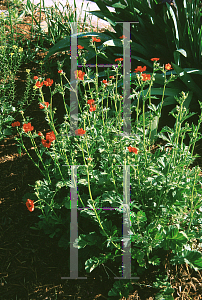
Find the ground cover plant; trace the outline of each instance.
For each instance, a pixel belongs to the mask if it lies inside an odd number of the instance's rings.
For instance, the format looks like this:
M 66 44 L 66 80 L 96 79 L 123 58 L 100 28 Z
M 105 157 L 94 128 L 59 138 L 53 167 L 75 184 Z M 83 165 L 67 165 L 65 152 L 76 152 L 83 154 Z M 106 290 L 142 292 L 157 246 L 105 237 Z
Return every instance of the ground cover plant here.
M 25 100 L 16 104 L 18 115 L 13 114 L 5 108 L 4 112 L 8 114 L 10 119 L 6 122 L 3 134 L 14 133 L 19 155 L 26 153 L 39 177 L 29 185 L 29 191 L 23 194 L 21 199 L 27 214 L 35 214 L 35 222 L 26 230 L 38 231 L 56 241 L 55 246 L 63 248 L 66 254 L 67 269 L 63 270 L 65 276 L 70 266 L 69 258 L 70 236 L 70 214 L 71 208 L 70 187 L 76 187 L 76 183 L 71 181 L 72 165 L 77 166 L 78 206 L 83 208 L 78 215 L 79 235 L 73 246 L 79 249 L 79 274 L 93 273 L 103 267 L 108 278 L 122 276 L 121 262 L 123 251 L 123 242 L 127 247 L 131 242 L 132 276 L 144 278 L 149 274 L 153 274 L 149 281 L 156 299 L 176 299 L 181 291 L 174 287 L 177 274 L 170 273 L 172 269 L 185 265 L 196 272 L 202 268 L 201 251 L 201 193 L 200 166 L 190 167 L 198 156 L 194 154 L 195 144 L 202 138 L 199 131 L 202 118 L 200 114 L 197 126 L 186 121 L 195 113 L 189 113 L 184 104 L 190 93 L 180 92 L 175 98 L 178 104 L 170 113 L 175 120 L 174 128 L 166 126 L 157 132 L 158 126 L 153 127 L 154 120 L 160 120 L 164 99 L 163 93 L 160 103 L 156 104 L 151 94 L 151 89 L 157 74 L 163 74 L 164 80 L 162 88 L 165 92 L 168 84 L 177 79 L 172 74 L 172 67 L 169 61 L 165 64 L 161 64 L 161 58 L 149 57 L 153 67 L 151 74 L 144 65 L 136 65 L 132 79 L 134 87 L 131 97 L 135 100 L 130 112 L 135 111 L 136 118 L 132 120 L 131 137 L 122 133 L 122 103 L 124 99 L 117 87 L 118 81 L 122 80 L 122 57 L 114 58 L 115 66 L 106 70 L 104 79 L 99 79 L 98 69 L 85 68 L 85 48 L 78 44 L 78 53 L 84 67 L 74 74 L 79 89 L 78 104 L 78 126 L 74 136 L 69 136 L 70 126 L 70 104 L 67 90 L 73 90 L 69 77 L 64 70 L 64 59 L 58 59 L 54 79 L 44 75 L 43 63 L 35 74 L 27 69 Z M 127 299 L 134 283 L 137 286 L 142 284 L 142 280 L 114 280 L 107 292 L 107 299 Z M 36 130 L 33 117 L 28 114 L 28 97 L 31 85 L 34 92 L 30 98 L 36 102 L 34 103 L 37 114 L 42 113 L 46 123 L 40 124 L 40 130 Z M 128 212 L 127 220 L 130 225 L 130 238 L 122 236 L 122 218 L 124 209 Z M 89 46 L 94 50 L 97 62 L 97 44 L 103 41 L 99 36 L 91 34 Z M 62 122 L 58 122 L 55 116 L 58 109 L 54 106 L 59 93 L 62 106 Z M 165 141 L 154 150 L 154 144 L 160 140 Z M 188 147 L 184 142 L 187 133 L 189 137 Z M 129 184 L 131 188 L 131 195 L 126 191 Z M 82 298 L 95 299 L 90 295 L 86 295 Z M 107 207 L 114 209 L 110 211 L 102 209 Z M 120 35 L 119 39 L 123 43 L 124 37 Z M 6 96 L 2 101 L 4 106 L 6 101 Z M 183 296 L 190 296 L 184 291 Z M 7 82 L 4 80 L 2 90 Z M 4 52 L 4 57 L 10 56 Z M 55 295 L 56 300 L 61 296 Z M 4 63 L 10 65 L 10 61 Z

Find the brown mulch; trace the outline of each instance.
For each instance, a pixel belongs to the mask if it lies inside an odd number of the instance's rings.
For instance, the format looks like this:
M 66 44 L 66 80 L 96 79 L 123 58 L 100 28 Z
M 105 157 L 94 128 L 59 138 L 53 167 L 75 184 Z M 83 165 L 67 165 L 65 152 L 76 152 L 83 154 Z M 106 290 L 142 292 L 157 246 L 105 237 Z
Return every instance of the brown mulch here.
M 50 238 L 42 232 L 34 231 L 29 228 L 39 221 L 37 211 L 29 212 L 21 199 L 25 193 L 32 191 L 31 185 L 34 185 L 36 180 L 41 180 L 44 178 L 23 150 L 20 156 L 14 137 L 18 134 L 14 134 L 0 142 L 0 242 L 0 299 L 18 300 L 51 299 L 107 299 L 108 292 L 112 287 L 115 281 L 112 274 L 108 277 L 103 267 L 98 268 L 90 274 L 83 272 L 78 275 L 89 278 L 86 280 L 61 280 L 61 277 L 68 276 L 69 269 L 68 264 L 69 251 L 59 248 L 57 244 L 57 240 Z M 201 272 L 195 272 L 186 265 L 184 266 L 169 266 L 169 273 L 173 288 L 175 288 L 175 299 L 201 299 L 202 291 L 202 283 Z M 128 298 L 128 300 L 137 299 L 142 300 L 147 299 L 152 300 L 155 296 L 155 290 L 150 287 L 154 274 L 147 274 L 138 282 L 143 285 L 134 285 L 134 290 Z M 26 115 L 33 118 L 32 124 L 37 131 L 49 130 L 48 126 L 44 118 L 44 113 L 38 110 L 38 101 L 33 101 L 26 111 Z M 34 62 L 22 65 L 16 79 L 16 83 L 17 99 L 21 97 L 23 92 L 22 87 L 25 87 L 26 71 L 28 67 L 34 74 L 38 67 Z M 25 144 L 31 156 L 35 159 L 36 155 L 30 142 L 25 139 Z M 7 5 L 7 1 L 0 1 L 0 9 L 6 9 Z M 202 147 L 201 143 L 197 143 L 198 154 L 200 154 Z M 28 39 L 30 28 L 28 25 L 22 28 L 26 30 Z M 38 58 L 43 58 L 45 53 L 38 53 Z M 202 160 L 198 159 L 196 163 L 202 166 Z M 30 17 L 26 17 L 26 22 L 30 23 Z M 19 114 L 19 121 L 21 121 Z

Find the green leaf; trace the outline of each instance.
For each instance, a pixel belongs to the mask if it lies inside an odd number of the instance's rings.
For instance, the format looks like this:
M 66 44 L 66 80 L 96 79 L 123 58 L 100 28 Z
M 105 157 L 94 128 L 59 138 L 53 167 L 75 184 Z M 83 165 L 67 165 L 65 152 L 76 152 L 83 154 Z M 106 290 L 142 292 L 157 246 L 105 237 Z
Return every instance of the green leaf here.
M 30 229 L 37 230 L 41 230 L 38 228 L 34 227 L 30 227 Z
M 59 227 L 58 229 L 57 227 L 54 232 L 49 235 L 50 238 L 53 238 L 56 234 L 56 233 L 60 231 Z
M 187 236 L 183 231 L 179 232 L 179 229 L 174 226 L 175 225 L 170 225 L 167 230 L 167 233 L 165 238 L 164 241 L 161 242 L 161 244 L 164 248 L 166 250 L 172 249 L 175 250 L 177 246 L 181 247 L 184 246 L 182 245 L 187 243 L 188 238 Z
M 174 69 L 180 78 L 184 83 L 187 87 L 189 91 L 190 90 L 194 93 L 201 99 L 202 94 L 202 90 L 199 87 L 193 80 L 189 74 L 182 68 L 173 63 L 172 64 L 172 65 Z
M 99 257 L 93 257 L 89 259 L 85 262 L 85 270 L 89 273 L 93 271 L 96 267 L 106 262 L 108 258 L 106 255 L 101 253 Z
M 173 10 L 171 6 L 166 2 L 167 7 L 168 11 L 169 11 L 174 23 L 175 31 L 175 36 L 176 42 L 175 40 L 177 50 L 179 47 L 179 34 L 178 29 L 177 22 L 174 11 Z
M 126 280 L 118 280 L 120 281 L 115 281 L 112 288 L 108 293 L 108 296 L 115 297 L 117 298 L 115 299 L 122 299 L 122 297 L 128 298 L 129 292 L 133 290 L 133 287 L 130 281 Z
M 58 246 L 65 249 L 65 250 L 69 249 L 70 242 L 69 233 L 65 233 L 60 239 L 58 243 Z
M 161 261 L 161 259 L 157 256 L 156 255 L 147 261 L 149 262 L 147 263 L 154 265 L 160 265 Z
M 78 184 L 85 185 L 83 186 L 88 186 L 88 181 L 85 179 L 79 179 Z
M 80 249 L 86 247 L 88 245 L 90 246 L 98 244 L 101 242 L 101 238 L 98 236 L 97 236 L 95 232 L 90 232 L 90 233 L 86 235 L 84 234 L 80 234 L 78 238 L 73 245 L 76 248 Z
M 185 57 L 187 57 L 187 52 L 183 49 L 179 49 L 175 51 L 180 53 Z
M 7 128 L 3 130 L 3 134 L 7 136 L 14 134 L 13 133 L 11 129 L 9 128 Z
M 85 49 L 89 51 L 86 55 L 85 57 L 87 61 L 94 57 L 95 57 L 95 51 L 89 45 L 89 38 L 82 38 L 85 36 L 89 37 L 96 36 L 94 37 L 98 36 L 101 40 L 103 42 L 111 39 L 111 37 L 106 34 L 102 33 L 93 33 L 85 32 L 83 33 L 78 33 L 70 35 L 73 37 L 78 37 L 78 44 L 85 47 Z M 71 37 L 69 36 L 56 43 L 51 49 L 50 49 L 48 53 L 45 57 L 45 61 L 46 60 L 52 55 L 58 52 L 60 52 L 70 50 Z M 100 50 L 100 51 L 104 49 L 105 47 L 102 45 L 96 48 Z
M 190 251 L 188 250 L 184 253 L 186 253 L 185 256 L 184 261 L 185 259 L 185 263 L 189 264 L 191 268 L 193 268 L 197 271 L 198 269 L 202 269 L 202 253 L 198 251 L 192 250 L 194 251 Z
M 157 134 L 158 127 L 159 121 L 159 117 L 157 116 L 155 116 L 152 121 L 151 126 L 151 139 L 150 137 L 151 144 L 153 143 L 155 135 Z

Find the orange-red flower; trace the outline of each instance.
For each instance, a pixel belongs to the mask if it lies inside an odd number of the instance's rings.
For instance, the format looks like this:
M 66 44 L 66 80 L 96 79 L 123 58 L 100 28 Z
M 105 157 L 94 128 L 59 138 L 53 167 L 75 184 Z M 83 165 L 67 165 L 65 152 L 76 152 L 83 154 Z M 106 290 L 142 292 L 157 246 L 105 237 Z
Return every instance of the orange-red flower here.
M 123 58 L 119 58 L 115 59 L 115 63 L 117 61 L 123 61 Z
M 40 136 L 42 136 L 44 135 L 40 132 L 38 132 L 39 137 Z
M 101 81 L 105 84 L 105 88 L 107 85 L 107 80 L 106 80 Z
M 94 105 L 95 106 L 91 105 L 89 111 L 91 112 L 96 110 L 96 106 Z
M 49 140 L 51 142 L 55 140 L 56 139 L 55 135 L 53 131 L 46 133 L 46 140 Z
M 12 127 L 16 127 L 20 126 L 20 122 L 19 121 L 15 121 L 17 122 L 13 122 L 12 125 L 11 123 Z
M 142 74 L 142 81 L 152 80 L 151 79 L 151 75 L 149 74 Z
M 42 139 L 41 141 L 44 147 L 50 148 L 51 144 L 51 141 Z
M 151 61 L 156 61 L 160 60 L 160 58 L 151 58 Z
M 171 70 L 172 68 L 171 63 L 170 65 L 169 63 L 165 65 L 165 69 L 167 70 Z
M 44 106 L 40 103 L 39 107 L 40 109 L 44 109 L 45 106 Z M 47 106 L 48 109 L 48 106 L 51 105 L 47 102 L 42 102 L 45 103 L 43 104 Z
M 121 39 L 128 38 L 124 36 L 126 35 L 123 35 L 119 37 Z
M 23 125 L 23 129 L 27 134 L 28 131 L 32 131 L 34 128 L 35 127 L 31 126 L 31 123 L 28 123 Z
M 135 71 L 133 72 L 138 73 L 136 72 L 140 72 L 143 73 L 141 72 L 146 71 L 146 66 L 143 67 L 139 66 L 135 69 Z
M 75 73 L 75 79 L 79 78 L 77 79 L 81 80 L 85 80 L 84 79 L 85 72 L 82 72 L 80 69 L 79 71 L 77 70 L 73 73 Z
M 84 47 L 85 46 L 78 45 L 77 48 L 79 49 L 83 49 Z
M 109 76 L 110 79 L 114 79 L 114 76 Z
M 43 86 L 43 82 L 40 83 L 38 80 L 35 85 L 36 85 L 37 88 L 41 88 Z
M 48 86 L 52 86 L 53 82 L 53 79 L 47 78 L 44 82 L 45 85 Z
M 101 39 L 98 38 L 98 40 L 96 37 L 92 37 L 92 41 L 95 42 L 101 42 Z
M 91 99 L 87 101 L 87 104 L 91 105 L 95 103 L 96 102 L 92 99 Z
M 85 134 L 86 131 L 85 130 L 84 131 L 82 127 L 81 129 L 77 129 L 75 132 L 75 134 L 80 136 L 84 134 Z
M 37 80 L 38 78 L 38 76 L 34 76 L 34 80 Z
M 42 139 L 41 141 L 44 147 L 50 148 L 52 142 L 56 139 L 55 135 L 53 131 L 46 133 L 46 140 Z M 41 132 L 39 135 L 42 136 Z
M 58 70 L 58 73 L 63 73 L 63 70 Z
M 129 152 L 132 152 L 136 154 L 138 153 L 138 149 L 134 147 L 129 146 L 128 148 Z
M 29 199 L 27 199 L 26 205 L 28 209 L 30 212 L 34 211 L 34 201 Z

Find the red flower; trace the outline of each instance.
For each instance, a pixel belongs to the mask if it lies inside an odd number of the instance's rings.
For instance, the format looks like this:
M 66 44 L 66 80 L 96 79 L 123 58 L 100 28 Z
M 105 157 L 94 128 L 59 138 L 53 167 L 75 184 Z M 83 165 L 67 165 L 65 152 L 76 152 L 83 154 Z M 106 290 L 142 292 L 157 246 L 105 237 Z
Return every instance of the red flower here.
M 91 99 L 87 101 L 87 104 L 91 105 L 95 103 L 96 102 L 92 99 Z
M 63 70 L 58 70 L 58 73 L 63 73 Z
M 14 122 L 11 124 L 13 128 L 14 127 L 20 126 L 20 122 L 19 121 L 15 121 L 17 122 Z
M 77 70 L 73 73 L 75 73 L 75 79 L 79 78 L 77 79 L 81 80 L 85 80 L 84 79 L 85 72 L 82 72 L 80 69 L 79 71 Z
M 29 199 L 27 199 L 26 205 L 28 209 L 30 212 L 34 211 L 34 201 Z
M 133 72 L 138 73 L 136 72 L 140 72 L 143 73 L 141 72 L 146 71 L 146 66 L 143 67 L 139 66 L 135 69 L 135 71 Z
M 51 142 L 55 140 L 56 139 L 55 135 L 53 131 L 46 133 L 46 140 L 50 141 Z
M 124 36 L 126 35 L 123 35 L 119 37 L 121 39 L 128 38 Z
M 44 107 L 43 104 L 40 103 L 39 107 L 40 109 L 44 109 L 45 105 Z M 47 107 L 47 109 L 50 104 L 47 102 L 43 102 Z
M 28 123 L 23 125 L 23 129 L 27 134 L 28 131 L 32 131 L 34 128 L 35 127 L 31 126 L 31 123 Z
M 78 128 L 75 132 L 75 134 L 80 136 L 84 134 L 85 134 L 86 131 L 83 130 L 83 128 L 79 129 Z
M 43 86 L 43 82 L 40 83 L 38 80 L 36 83 L 36 87 L 39 88 L 41 88 Z
M 39 137 L 40 136 L 42 136 L 44 135 L 40 132 L 38 132 Z
M 115 63 L 117 61 L 123 61 L 123 58 L 119 58 L 115 59 Z
M 129 152 L 134 152 L 136 155 L 138 153 L 138 149 L 134 147 L 129 146 L 128 148 Z
M 37 80 L 38 78 L 38 76 L 34 76 L 34 80 Z
M 114 76 L 109 76 L 110 79 L 114 79 Z
M 149 74 L 142 74 L 142 81 L 152 80 L 151 79 L 151 75 Z
M 107 85 L 107 80 L 106 80 L 101 81 L 105 84 L 106 87 Z
M 101 39 L 97 39 L 96 37 L 92 37 L 92 41 L 95 42 L 101 42 Z
M 96 110 L 96 106 L 92 106 L 91 104 L 89 111 L 91 112 Z
M 165 69 L 167 70 L 171 70 L 172 68 L 171 63 L 170 65 L 169 63 L 165 65 Z
M 156 61 L 160 60 L 160 58 L 151 58 L 151 61 Z
M 47 78 L 45 82 L 44 80 L 44 84 L 47 86 L 52 86 L 53 82 L 53 79 Z
M 78 45 L 77 48 L 79 49 L 83 49 L 84 47 L 80 45 Z
M 50 148 L 51 144 L 51 141 L 42 139 L 43 140 L 41 140 L 44 147 Z

